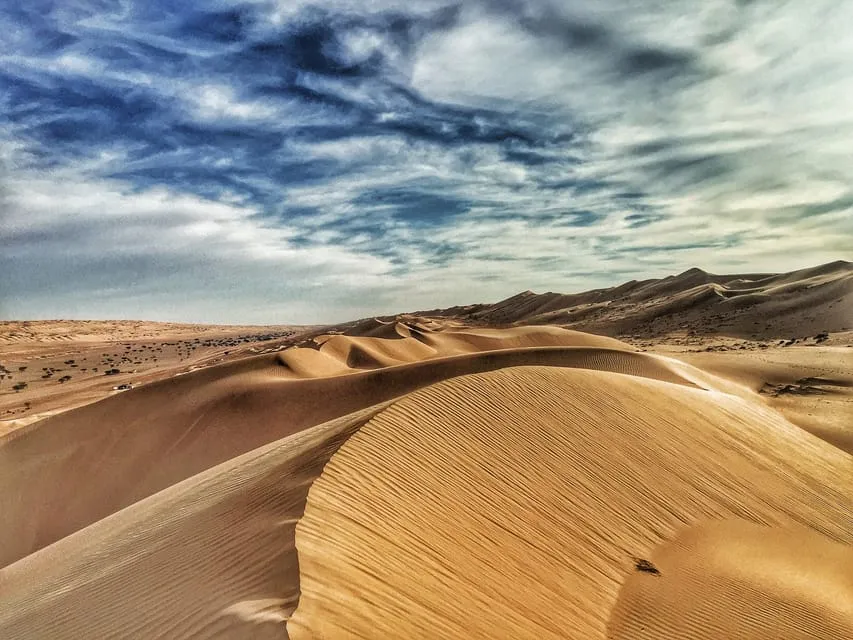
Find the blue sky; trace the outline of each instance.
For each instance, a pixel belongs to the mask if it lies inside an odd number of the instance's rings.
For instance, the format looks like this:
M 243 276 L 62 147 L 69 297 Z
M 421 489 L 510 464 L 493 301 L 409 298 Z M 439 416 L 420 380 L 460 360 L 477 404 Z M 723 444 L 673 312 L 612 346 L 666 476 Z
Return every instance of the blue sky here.
M 247 323 L 339 321 L 374 314 L 496 300 L 525 289 L 573 291 L 673 273 L 695 266 L 718 272 L 790 270 L 853 255 L 853 35 L 853 4 L 826 0 L 708 0 L 699 6 L 686 0 L 515 1 L 249 0 L 242 2 L 34 0 L 0 5 L 0 270 L 0 316 L 7 318 L 128 318 Z

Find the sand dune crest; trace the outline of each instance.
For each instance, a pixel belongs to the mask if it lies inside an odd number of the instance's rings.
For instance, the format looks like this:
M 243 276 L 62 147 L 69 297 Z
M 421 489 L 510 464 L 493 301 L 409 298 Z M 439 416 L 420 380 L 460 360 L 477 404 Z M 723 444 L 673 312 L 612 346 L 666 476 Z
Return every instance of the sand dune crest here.
M 843 544 L 853 543 L 853 504 L 848 491 L 853 475 L 849 457 L 791 425 L 767 409 L 732 396 L 643 378 L 590 370 L 525 367 L 453 379 L 409 395 L 373 418 L 337 452 L 310 490 L 306 511 L 296 530 L 303 596 L 288 628 L 293 640 L 328 638 L 470 638 L 603 639 L 621 586 L 635 570 L 635 558 L 645 558 L 660 544 L 699 520 L 736 518 L 775 527 L 805 526 Z M 687 603 L 680 614 L 691 616 Z
M 451 321 L 366 321 L 346 332 L 305 339 L 300 347 L 236 361 L 143 387 L 18 430 L 0 440 L 0 560 L 0 638 L 104 639 L 150 637 L 199 640 L 292 637 L 297 640 L 324 638 L 571 638 L 625 640 L 641 628 L 640 640 L 660 640 L 682 632 L 700 640 L 754 631 L 749 640 L 766 640 L 789 631 L 797 617 L 806 619 L 797 629 L 831 639 L 848 635 L 850 616 L 844 605 L 853 528 L 852 459 L 786 421 L 759 400 L 767 363 L 755 360 L 756 371 L 722 363 L 723 379 L 672 358 L 639 352 L 616 340 L 549 327 L 473 328 Z M 738 562 L 760 543 L 754 522 L 778 541 L 765 565 Z M 728 627 L 706 620 L 721 613 L 714 602 L 734 613 Z M 674 617 L 649 613 L 674 599 L 680 607 Z M 773 373 L 780 382 L 799 379 L 799 365 Z M 658 576 L 636 571 L 640 559 L 657 568 Z M 845 381 L 814 369 L 820 383 Z M 688 602 L 714 600 L 691 608 Z
M 142 499 L 231 458 L 310 427 L 453 376 L 527 364 L 594 368 L 646 375 L 684 384 L 694 384 L 664 359 L 635 351 L 613 339 L 590 337 L 557 328 L 509 331 L 506 338 L 525 344 L 613 342 L 621 349 L 563 346 L 511 348 L 485 352 L 468 342 L 468 352 L 367 370 L 355 370 L 348 366 L 349 348 L 331 354 L 302 349 L 255 357 L 153 384 L 54 417 L 0 438 L 0 568 Z M 484 345 L 503 345 L 499 335 L 465 337 L 461 333 L 448 336 L 454 346 L 445 350 L 456 354 L 459 341 L 484 339 Z M 370 340 L 369 349 L 389 353 L 394 346 L 372 346 L 379 338 L 364 339 L 333 336 L 350 340 Z M 412 337 L 384 341 L 405 347 Z

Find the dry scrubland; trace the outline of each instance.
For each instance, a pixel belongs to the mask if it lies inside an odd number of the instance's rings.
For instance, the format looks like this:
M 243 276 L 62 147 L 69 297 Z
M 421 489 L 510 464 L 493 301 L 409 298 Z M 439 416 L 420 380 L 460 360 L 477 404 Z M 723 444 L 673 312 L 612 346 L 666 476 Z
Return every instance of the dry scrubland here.
M 746 638 L 752 640 L 853 638 L 853 271 L 845 262 L 792 274 L 715 276 L 700 271 L 573 296 L 523 294 L 503 302 L 358 322 L 320 331 L 166 326 L 147 323 L 19 323 L 4 326 L 3 364 L 13 374 L 85 363 L 88 370 L 117 353 L 146 363 L 136 388 L 114 393 L 99 377 L 13 391 L 7 379 L 0 388 L 7 412 L 23 400 L 40 421 L 8 415 L 0 451 L 0 638 L 294 638 L 535 638 L 635 640 Z M 565 327 L 592 328 L 604 337 Z
M 0 321 L 0 434 L 70 408 L 96 401 L 116 392 L 214 364 L 291 344 L 295 335 L 304 331 L 303 327 L 275 326 L 271 327 L 195 325 L 133 321 Z

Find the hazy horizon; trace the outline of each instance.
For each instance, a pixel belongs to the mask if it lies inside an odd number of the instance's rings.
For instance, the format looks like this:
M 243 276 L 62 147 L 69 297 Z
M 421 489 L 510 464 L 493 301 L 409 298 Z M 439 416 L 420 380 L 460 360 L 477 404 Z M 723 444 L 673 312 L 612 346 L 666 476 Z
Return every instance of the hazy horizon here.
M 424 312 L 461 306 L 467 306 L 481 304 L 494 304 L 523 293 L 529 292 L 535 295 L 550 293 L 553 291 L 535 291 L 526 288 L 499 299 L 483 300 L 470 300 L 455 305 L 425 307 L 421 308 L 394 309 L 370 312 L 369 308 L 364 316 L 349 316 L 314 322 L 289 322 L 285 320 L 278 322 L 216 322 L 204 319 L 174 319 L 169 317 L 157 318 L 141 316 L 88 317 L 84 315 L 60 317 L 29 317 L 25 318 L 1 317 L 0 321 L 23 322 L 60 321 L 123 322 L 147 322 L 168 324 L 254 326 L 262 327 L 269 326 L 320 326 L 358 320 L 365 318 L 391 316 L 399 314 Z M 708 273 L 713 276 L 764 275 L 777 275 L 791 272 L 783 271 L 745 271 L 739 274 Z M 852 264 L 848 261 L 839 259 L 822 265 L 810 265 L 790 270 L 795 272 L 837 263 Z M 678 274 L 666 274 L 660 277 L 636 278 L 631 280 L 657 280 L 682 275 L 685 271 Z M 598 288 L 582 290 L 559 290 L 553 292 L 563 294 L 581 294 Z M 622 281 L 599 288 L 605 289 L 625 284 L 630 281 Z M 699 267 L 692 267 L 684 271 L 700 270 L 705 271 Z
M 103 0 L 98 2 L 36 2 L 0 9 L 4 116 L 0 117 L 0 204 L 2 208 L 0 318 L 134 319 L 237 324 L 330 323 L 374 315 L 500 300 L 524 290 L 575 292 L 700 268 L 713 273 L 786 272 L 853 256 L 853 197 L 849 159 L 853 68 L 853 8 L 824 0 L 786 2 L 713 0 L 696 12 L 694 3 L 611 0 L 584 5 L 543 0 L 424 1 L 265 0 L 174 3 Z

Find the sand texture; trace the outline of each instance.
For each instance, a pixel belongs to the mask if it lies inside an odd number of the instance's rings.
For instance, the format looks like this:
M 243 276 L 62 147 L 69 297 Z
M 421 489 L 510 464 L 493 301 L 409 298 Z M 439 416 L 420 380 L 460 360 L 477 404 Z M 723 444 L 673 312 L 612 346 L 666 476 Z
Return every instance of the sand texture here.
M 297 526 L 302 598 L 289 627 L 292 638 L 490 638 L 849 637 L 853 630 L 853 500 L 845 489 L 853 480 L 850 456 L 803 433 L 766 409 L 720 393 L 648 378 L 600 371 L 524 367 L 455 379 L 412 394 L 374 417 L 338 451 L 310 491 L 305 515 Z M 656 548 L 690 528 L 711 520 L 761 524 L 761 533 L 742 525 L 714 531 L 713 538 L 690 542 L 695 550 L 661 560 L 654 593 L 640 595 L 672 606 L 660 619 L 650 619 L 630 584 L 615 618 L 612 614 L 622 585 L 632 578 L 639 560 L 657 559 Z M 798 545 L 816 538 L 812 552 L 821 562 L 795 557 Z M 763 558 L 762 537 L 780 542 Z M 713 616 L 729 615 L 725 625 L 713 624 Z M 638 623 L 646 629 L 644 637 L 632 633 Z M 799 635 L 784 635 L 797 625 L 804 626 Z M 798 583 L 784 581 L 793 572 Z
M 590 367 L 629 372 L 651 367 L 673 380 L 680 379 L 659 357 L 634 352 L 624 344 L 621 349 L 571 345 L 620 344 L 612 340 L 554 328 L 523 328 L 506 332 L 507 344 L 555 345 L 480 352 L 466 340 L 481 340 L 479 333 L 449 331 L 430 338 L 434 345 L 445 339 L 449 355 L 419 361 L 409 354 L 416 349 L 403 338 L 379 350 L 408 357 L 412 362 L 388 368 L 377 362 L 368 370 L 362 357 L 356 370 L 346 365 L 354 352 L 377 351 L 373 338 L 332 337 L 317 351 L 302 348 L 211 367 L 192 374 L 161 381 L 25 426 L 0 438 L 0 567 L 9 564 L 120 509 L 230 458 L 320 423 L 405 394 L 419 387 L 462 374 L 526 364 Z M 309 365 L 304 356 L 318 354 L 350 374 L 326 378 L 327 370 Z M 287 361 L 301 360 L 301 368 L 293 369 Z

